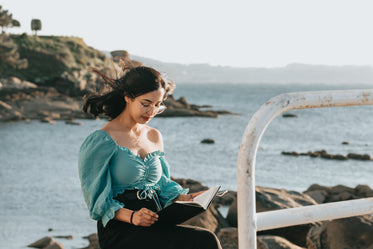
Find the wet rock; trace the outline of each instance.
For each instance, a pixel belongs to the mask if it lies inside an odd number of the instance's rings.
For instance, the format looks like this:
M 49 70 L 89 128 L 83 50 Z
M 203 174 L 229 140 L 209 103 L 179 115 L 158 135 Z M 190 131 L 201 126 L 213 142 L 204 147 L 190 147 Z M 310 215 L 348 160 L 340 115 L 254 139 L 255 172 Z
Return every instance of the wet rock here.
M 186 97 L 182 97 L 177 100 L 176 101 L 172 95 L 170 95 L 165 102 L 165 104 L 167 107 L 166 111 L 159 115 L 161 117 L 211 117 L 215 118 L 222 114 L 229 115 L 229 114 L 233 115 L 235 114 L 228 111 L 214 111 L 210 110 L 204 111 L 200 110 L 201 107 L 196 105 L 190 105 L 185 98 Z
M 373 248 L 373 218 L 370 216 L 360 216 L 356 217 L 353 217 L 324 222 L 322 225 L 313 227 L 310 230 L 307 236 L 307 244 L 309 249 L 322 249 L 326 248 L 331 249 L 363 249 Z
M 282 115 L 282 117 L 287 118 L 295 118 L 298 116 L 295 114 L 290 113 L 286 113 Z
M 333 159 L 340 160 L 346 160 L 349 158 L 340 154 L 336 154 L 338 155 L 333 155 Z
M 207 139 L 203 139 L 201 142 L 201 143 L 206 144 L 213 144 L 216 142 L 214 140 L 210 138 L 205 138 Z
M 361 160 L 371 160 L 371 159 L 370 155 L 366 154 L 365 154 L 350 153 L 346 156 L 350 159 Z
M 294 151 L 290 152 L 286 151 L 282 151 L 281 154 L 284 155 L 298 156 L 301 155 L 303 156 L 318 157 L 325 159 L 344 160 L 350 159 L 363 160 L 372 160 L 371 156 L 367 154 L 363 154 L 363 155 L 355 153 L 350 153 L 346 156 L 339 154 L 335 154 L 337 155 L 330 154 L 326 151 L 324 150 L 320 150 L 322 151 L 318 151 L 312 152 L 310 151 L 306 153 L 299 153 Z
M 54 238 L 65 239 L 69 240 L 73 239 L 73 236 L 71 235 L 56 235 L 58 236 L 53 236 Z
M 282 151 L 281 154 L 284 155 L 299 156 L 300 154 L 299 153 L 294 151 L 290 152 Z
M 48 246 L 53 244 L 54 242 L 53 238 L 48 236 L 47 236 L 45 237 L 44 237 L 40 239 L 29 245 L 28 246 L 28 247 L 39 248 L 44 248 Z
M 64 122 L 66 123 L 64 124 L 77 125 L 79 126 L 83 124 L 80 122 L 79 122 L 72 120 L 68 120 Z

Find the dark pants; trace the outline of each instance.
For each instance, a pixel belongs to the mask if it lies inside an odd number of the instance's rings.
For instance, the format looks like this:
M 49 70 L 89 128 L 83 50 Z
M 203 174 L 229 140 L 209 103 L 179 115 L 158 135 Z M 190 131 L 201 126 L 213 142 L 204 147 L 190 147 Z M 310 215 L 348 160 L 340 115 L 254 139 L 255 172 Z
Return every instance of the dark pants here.
M 190 226 L 180 225 L 168 225 L 155 223 L 150 227 L 144 227 L 132 225 L 128 223 L 112 219 L 104 228 L 100 220 L 97 224 L 99 242 L 101 249 L 174 249 L 221 249 L 220 244 L 215 234 L 205 229 Z M 133 210 L 138 210 L 145 207 L 153 211 L 157 210 L 153 200 L 127 200 L 123 201 L 123 195 L 118 197 L 118 200 L 124 203 L 126 208 Z

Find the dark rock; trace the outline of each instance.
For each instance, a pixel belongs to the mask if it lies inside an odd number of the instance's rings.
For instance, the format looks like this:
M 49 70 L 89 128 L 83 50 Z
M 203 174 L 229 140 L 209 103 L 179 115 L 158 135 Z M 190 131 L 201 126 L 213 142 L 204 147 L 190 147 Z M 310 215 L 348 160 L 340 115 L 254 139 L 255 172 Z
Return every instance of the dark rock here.
M 216 142 L 214 140 L 210 138 L 205 138 L 207 139 L 203 139 L 201 142 L 201 143 L 206 144 L 213 144 Z
M 66 122 L 65 120 L 65 124 L 76 125 L 78 125 L 79 126 L 83 124 L 80 122 L 75 121 L 71 120 L 67 120 Z
M 298 156 L 300 155 L 304 156 L 308 155 L 311 157 L 320 157 L 326 159 L 345 160 L 349 159 L 364 160 L 372 160 L 371 156 L 367 154 L 362 154 L 364 155 L 354 153 L 350 153 L 346 156 L 345 156 L 338 154 L 335 155 L 327 153 L 327 151 L 323 150 L 319 151 L 311 152 L 310 151 L 306 153 L 290 152 L 282 151 L 281 154 L 284 155 Z
M 354 153 L 350 153 L 346 156 L 350 159 L 363 160 L 371 160 L 371 159 L 370 155 L 366 154 L 361 155 L 361 154 Z
M 185 98 L 186 97 L 182 97 L 177 100 L 176 101 L 172 95 L 170 95 L 165 102 L 165 104 L 167 107 L 166 111 L 159 115 L 159 117 L 210 117 L 215 118 L 222 114 L 229 114 L 233 115 L 235 114 L 227 111 L 214 111 L 210 110 L 206 111 L 201 111 L 199 106 L 195 105 L 190 105 Z
M 293 191 L 288 191 L 283 189 L 265 188 L 256 186 L 256 208 L 257 212 L 260 212 L 274 210 L 288 208 L 299 207 L 309 205 L 314 205 L 318 203 L 308 195 Z M 277 235 L 285 238 L 291 242 L 299 246 L 306 246 L 306 235 L 311 226 L 315 223 L 311 224 L 307 224 L 295 226 L 276 229 L 258 232 L 258 235 Z M 229 209 L 227 217 L 227 221 L 231 226 L 236 227 L 237 225 L 237 201 L 234 201 Z
M 340 160 L 345 160 L 349 159 L 345 156 L 338 154 L 334 155 L 333 154 L 333 159 Z
M 263 236 L 258 236 L 258 248 L 278 249 L 301 249 L 305 247 L 300 247 L 296 245 L 281 237 L 277 236 L 272 236 L 267 235 Z M 263 243 L 266 246 L 264 247 L 263 248 Z M 262 247 L 259 245 L 262 244 Z M 260 240 L 261 242 L 260 244 L 259 242 Z
M 286 113 L 282 115 L 282 117 L 287 118 L 295 118 L 298 116 L 296 114 Z
M 201 182 L 193 180 L 193 179 L 175 178 L 172 177 L 170 178 L 179 184 L 184 188 L 189 188 L 189 192 L 192 193 L 203 191 L 208 189 L 208 187 L 203 185 Z
M 56 122 L 52 119 L 49 117 L 43 117 L 45 118 L 41 118 L 40 121 L 44 123 L 55 124 Z
M 324 203 L 325 199 L 326 201 L 327 192 L 323 190 L 313 190 L 315 191 L 311 191 L 303 192 L 308 195 L 318 203 L 321 204 L 319 203 Z
M 339 219 L 325 222 L 321 225 L 312 227 L 309 232 L 307 236 L 307 244 L 308 248 L 313 249 L 322 249 L 326 248 L 331 249 L 363 249 L 373 248 L 373 218 L 368 215 L 367 216 L 349 217 L 351 218 Z
M 266 235 L 262 236 L 258 236 L 257 239 L 257 248 L 260 249 L 302 249 L 302 247 L 297 246 L 293 244 L 285 239 L 278 236 L 273 236 Z M 227 249 L 238 249 L 238 233 L 237 228 L 231 227 L 227 227 L 229 228 L 225 228 L 221 229 L 217 235 L 220 241 L 222 248 Z
M 373 190 L 367 185 L 359 185 L 355 187 L 355 194 L 360 198 L 373 197 Z
M 218 232 L 217 237 L 218 237 L 221 244 L 222 248 L 227 249 L 238 249 L 238 233 L 237 228 L 233 227 L 226 227 L 228 228 L 223 228 Z
M 214 204 L 218 206 L 229 206 L 234 202 L 237 197 L 237 192 L 235 191 L 229 191 L 221 197 L 217 196 L 213 201 Z
M 44 237 L 40 239 L 29 245 L 28 246 L 28 247 L 39 248 L 44 248 L 48 246 L 53 244 L 54 242 L 53 238 L 48 236 L 47 236 L 45 237 Z
M 324 153 L 320 155 L 321 158 L 328 159 L 333 159 L 333 155 L 326 153 Z
M 343 185 L 338 185 L 331 187 L 321 186 L 317 184 L 312 184 L 304 193 L 309 195 L 316 198 L 314 199 L 320 204 L 324 196 L 323 204 L 324 203 L 349 200 L 369 197 L 373 197 L 373 190 L 369 186 L 365 185 L 359 185 L 355 188 L 351 188 Z
M 228 224 L 220 213 L 214 206 L 215 205 L 211 205 L 206 211 L 188 220 L 183 223 L 184 225 L 188 225 L 201 227 L 209 230 L 214 233 L 218 231 L 223 227 L 228 227 Z
M 59 235 L 55 236 L 52 237 L 62 239 L 72 240 L 73 238 L 73 236 L 71 235 Z
M 318 184 L 313 184 L 303 193 L 307 193 L 307 191 L 311 191 L 320 190 L 326 191 L 328 194 L 330 190 L 330 187 L 323 186 Z
M 88 239 L 89 243 L 90 244 L 86 247 L 81 249 L 100 249 L 99 243 L 98 241 L 98 237 L 97 233 L 93 233 L 86 237 L 83 238 Z
M 342 144 L 344 145 L 348 145 L 350 143 L 347 141 L 343 141 Z
M 284 155 L 298 156 L 301 155 L 297 152 L 293 151 L 292 152 L 282 151 L 281 154 Z

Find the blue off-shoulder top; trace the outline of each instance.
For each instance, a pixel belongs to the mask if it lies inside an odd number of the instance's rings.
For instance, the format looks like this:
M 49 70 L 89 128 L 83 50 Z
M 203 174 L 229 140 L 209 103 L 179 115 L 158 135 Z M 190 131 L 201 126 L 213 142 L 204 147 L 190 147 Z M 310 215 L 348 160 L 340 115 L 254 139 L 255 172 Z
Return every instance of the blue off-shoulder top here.
M 137 155 L 127 148 L 118 145 L 105 130 L 97 130 L 89 135 L 82 144 L 80 148 L 78 161 L 79 173 L 83 195 L 88 208 L 91 218 L 102 221 L 104 226 L 114 217 L 117 210 L 126 205 L 114 199 L 119 194 L 130 189 L 152 190 L 156 189 L 159 190 L 159 199 L 165 207 L 170 205 L 175 198 L 182 194 L 188 193 L 188 189 L 184 189 L 177 183 L 170 179 L 170 170 L 163 151 L 155 151 L 147 155 L 144 159 Z

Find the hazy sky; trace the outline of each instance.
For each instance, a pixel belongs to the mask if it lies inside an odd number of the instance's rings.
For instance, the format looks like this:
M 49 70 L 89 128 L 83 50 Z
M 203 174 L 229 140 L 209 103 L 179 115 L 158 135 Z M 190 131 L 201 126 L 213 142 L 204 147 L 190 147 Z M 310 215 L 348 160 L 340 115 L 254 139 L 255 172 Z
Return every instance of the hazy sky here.
M 369 0 L 239 0 L 110 0 L 101 1 L 97 0 L 0 0 L 0 5 L 12 12 L 14 18 L 21 22 L 21 27 L 8 30 L 14 33 L 31 33 L 30 24 L 32 18 L 42 19 L 42 29 L 39 35 L 58 35 L 82 37 L 88 45 L 101 50 L 110 50 L 125 49 L 131 54 L 152 58 L 166 62 L 191 63 L 208 63 L 212 65 L 222 65 L 246 67 L 271 67 L 284 66 L 293 62 L 312 64 L 339 65 L 373 65 L 373 2 Z

